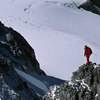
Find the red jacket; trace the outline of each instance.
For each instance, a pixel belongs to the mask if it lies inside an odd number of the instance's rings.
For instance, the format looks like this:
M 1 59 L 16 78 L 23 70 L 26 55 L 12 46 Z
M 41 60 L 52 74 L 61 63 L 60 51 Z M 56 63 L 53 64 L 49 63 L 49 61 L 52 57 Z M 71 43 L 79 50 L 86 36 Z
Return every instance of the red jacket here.
M 90 49 L 88 47 L 86 50 L 85 48 L 84 57 L 85 55 L 89 57 L 90 55 Z

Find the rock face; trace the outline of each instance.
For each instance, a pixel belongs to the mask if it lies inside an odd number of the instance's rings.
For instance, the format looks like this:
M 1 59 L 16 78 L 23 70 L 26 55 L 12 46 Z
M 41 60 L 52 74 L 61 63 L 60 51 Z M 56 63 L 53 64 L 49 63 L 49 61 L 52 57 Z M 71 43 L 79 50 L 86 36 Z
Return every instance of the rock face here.
M 88 0 L 77 7 L 80 8 L 78 9 L 82 8 L 88 11 L 90 11 L 96 14 L 99 14 L 100 16 L 100 1 L 98 0 Z
M 45 73 L 40 69 L 38 61 L 36 59 L 34 51 L 31 47 L 26 41 L 19 33 L 15 31 L 11 28 L 9 28 L 5 27 L 0 21 L 0 98 L 3 100 L 35 100 L 39 100 L 39 98 L 35 92 L 30 88 L 29 87 L 25 81 L 21 79 L 19 75 L 17 73 L 14 68 L 18 68 L 26 73 L 32 74 L 30 73 L 35 72 L 38 74 L 44 74 L 45 76 Z
M 100 8 L 100 0 L 90 0 L 93 4 Z
M 11 28 L 9 28 L 5 27 L 0 21 L 0 100 L 41 100 L 43 95 L 44 95 L 46 91 L 45 92 L 42 88 L 41 90 L 42 85 L 40 85 L 41 82 L 46 88 L 47 89 L 51 86 L 55 84 L 60 84 L 65 81 L 53 77 L 47 76 L 44 71 L 40 69 L 40 66 L 35 56 L 35 53 L 31 46 L 28 43 L 19 33 L 15 31 Z M 20 74 L 16 72 L 16 69 L 29 75 L 35 79 L 33 80 L 36 80 L 36 82 L 33 81 L 33 83 L 32 83 L 26 79 L 22 76 L 20 76 Z M 38 85 L 35 85 L 36 83 L 37 82 Z M 39 88 L 38 86 L 39 85 Z
M 83 65 L 80 67 L 79 68 L 76 72 L 73 72 L 72 80 L 70 81 L 65 82 L 65 83 L 59 86 L 56 85 L 52 87 L 48 93 L 44 96 L 44 100 L 100 100 L 100 65 L 96 65 L 95 63 L 91 63 L 91 64 L 87 66 L 85 65 Z
M 7 59 L 8 58 L 9 61 L 12 61 L 14 66 L 19 67 L 24 71 L 26 71 L 28 73 L 33 73 L 33 71 L 37 72 L 39 74 L 46 74 L 40 69 L 38 61 L 36 59 L 34 51 L 30 45 L 28 43 L 19 33 L 15 31 L 11 28 L 4 27 L 4 26 L 1 22 L 0 24 L 0 53 L 2 57 L 2 59 L 5 55 L 7 57 L 5 58 L 4 59 Z

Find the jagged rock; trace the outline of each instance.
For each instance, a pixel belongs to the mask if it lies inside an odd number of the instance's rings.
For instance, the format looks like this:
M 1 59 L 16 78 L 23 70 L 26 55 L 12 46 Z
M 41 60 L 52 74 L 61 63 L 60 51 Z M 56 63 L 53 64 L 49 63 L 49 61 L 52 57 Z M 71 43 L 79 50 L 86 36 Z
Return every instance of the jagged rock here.
M 14 84 L 15 86 L 19 83 L 13 84 L 11 85 L 13 85 L 12 88 L 10 84 L 12 83 L 9 84 L 5 79 L 5 78 L 1 72 L 0 74 L 0 96 L 1 100 L 9 100 L 7 99 L 12 100 L 39 100 L 39 98 L 36 94 L 31 91 L 31 88 L 30 91 L 27 87 L 26 89 L 24 81 L 21 85 L 25 87 L 22 88 L 21 89 L 21 90 L 14 89 Z M 17 80 L 16 83 L 18 81 L 20 83 L 23 81 L 19 79 L 18 78 L 17 76 Z M 20 94 L 21 92 L 23 95 L 23 96 Z M 15 78 L 14 82 L 16 80 Z
M 35 92 L 31 89 L 28 87 L 27 83 L 20 79 L 20 78 L 15 71 L 12 65 L 5 61 L 7 60 L 3 59 L 2 59 L 0 63 L 0 68 L 1 66 L 0 71 L 0 88 L 1 88 L 0 92 L 1 94 L 2 92 L 1 97 L 3 100 L 7 100 L 9 96 L 9 99 L 12 98 L 15 100 L 28 100 L 30 99 L 35 100 L 35 98 L 38 100 L 39 100 L 39 98 Z M 21 93 L 24 95 L 19 94 Z
M 100 8 L 100 0 L 90 0 L 92 3 Z
M 15 31 L 11 28 L 9 28 L 5 27 L 0 21 L 0 72 L 1 76 L 0 81 L 0 98 L 3 100 L 21 100 L 40 100 L 40 97 L 35 93 L 33 89 L 31 89 L 25 81 L 20 78 L 20 77 L 15 70 L 15 68 L 19 69 L 31 75 L 34 72 L 40 75 L 46 75 L 44 71 L 41 70 L 38 61 L 36 59 L 34 50 L 32 48 L 28 43 L 19 33 Z
M 100 1 L 98 0 L 88 0 L 77 7 L 80 8 L 78 9 L 82 8 L 88 11 L 90 11 L 96 14 L 99 14 L 100 16 Z
M 49 87 L 55 84 L 60 84 L 64 82 L 65 81 L 49 76 L 48 77 L 44 71 L 40 69 L 40 66 L 35 56 L 35 53 L 33 49 L 28 43 L 19 33 L 15 31 L 11 28 L 5 27 L 1 22 L 0 24 L 0 99 L 3 100 L 42 100 L 42 96 L 45 94 Z M 23 76 L 23 72 L 25 72 L 24 74 Z M 33 79 L 32 82 L 30 80 Z M 28 76 L 29 80 L 27 79 Z M 45 89 L 42 88 L 45 87 Z M 37 82 L 34 82 L 35 81 Z M 43 85 L 40 85 L 41 84 Z
M 45 95 L 43 99 L 46 100 L 57 100 L 55 99 L 60 100 L 99 100 L 100 98 L 100 82 L 98 81 L 100 78 L 98 75 L 100 74 L 100 65 L 96 65 L 95 63 L 90 63 L 89 65 L 85 65 L 85 64 L 80 67 L 79 68 L 77 71 L 73 72 L 73 75 L 71 81 L 68 81 L 63 84 L 59 86 L 56 86 L 56 85 L 51 88 L 49 92 Z
M 42 74 L 46 75 L 44 71 L 40 69 L 40 66 L 37 60 L 36 61 L 35 53 L 31 46 L 28 43 L 19 33 L 15 31 L 11 28 L 9 28 L 5 27 L 1 22 L 0 25 L 0 31 L 1 29 L 0 36 L 0 53 L 3 57 L 7 56 L 5 57 L 8 58 L 14 63 L 16 67 L 19 67 L 24 71 L 22 66 L 26 66 L 28 70 L 29 73 L 33 73 L 33 71 L 34 71 L 41 75 Z

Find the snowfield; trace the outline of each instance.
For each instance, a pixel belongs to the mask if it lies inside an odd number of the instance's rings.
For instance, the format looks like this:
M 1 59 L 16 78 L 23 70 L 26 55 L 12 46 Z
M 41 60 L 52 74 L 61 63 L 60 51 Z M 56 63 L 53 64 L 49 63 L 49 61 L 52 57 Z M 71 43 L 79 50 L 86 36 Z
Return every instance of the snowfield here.
M 85 63 L 86 63 L 86 59 L 84 56 L 84 45 L 86 45 L 90 46 L 93 50 L 93 54 L 91 57 L 91 61 L 93 62 L 100 63 L 100 26 L 100 16 L 83 10 L 83 9 L 78 10 L 73 2 L 73 1 L 78 5 L 82 2 L 87 1 L 85 0 L 2 0 L 0 4 L 0 19 L 5 25 L 13 28 L 17 31 L 21 33 L 28 42 L 33 48 L 35 51 L 38 62 L 39 61 L 41 69 L 43 69 L 47 74 L 48 75 L 57 77 L 66 80 L 70 80 L 72 73 L 73 72 L 78 69 L 79 66 Z M 63 5 L 67 4 L 68 5 L 73 5 L 69 7 Z

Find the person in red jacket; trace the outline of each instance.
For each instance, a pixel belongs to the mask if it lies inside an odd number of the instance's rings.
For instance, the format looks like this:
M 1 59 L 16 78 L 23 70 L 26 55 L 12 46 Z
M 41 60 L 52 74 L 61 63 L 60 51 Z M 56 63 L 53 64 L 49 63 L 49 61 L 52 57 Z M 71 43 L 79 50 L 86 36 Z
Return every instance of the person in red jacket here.
M 86 56 L 87 60 L 87 64 L 85 65 L 89 65 L 90 62 L 89 59 L 92 52 L 92 50 L 86 45 L 85 44 L 84 51 L 84 56 Z

